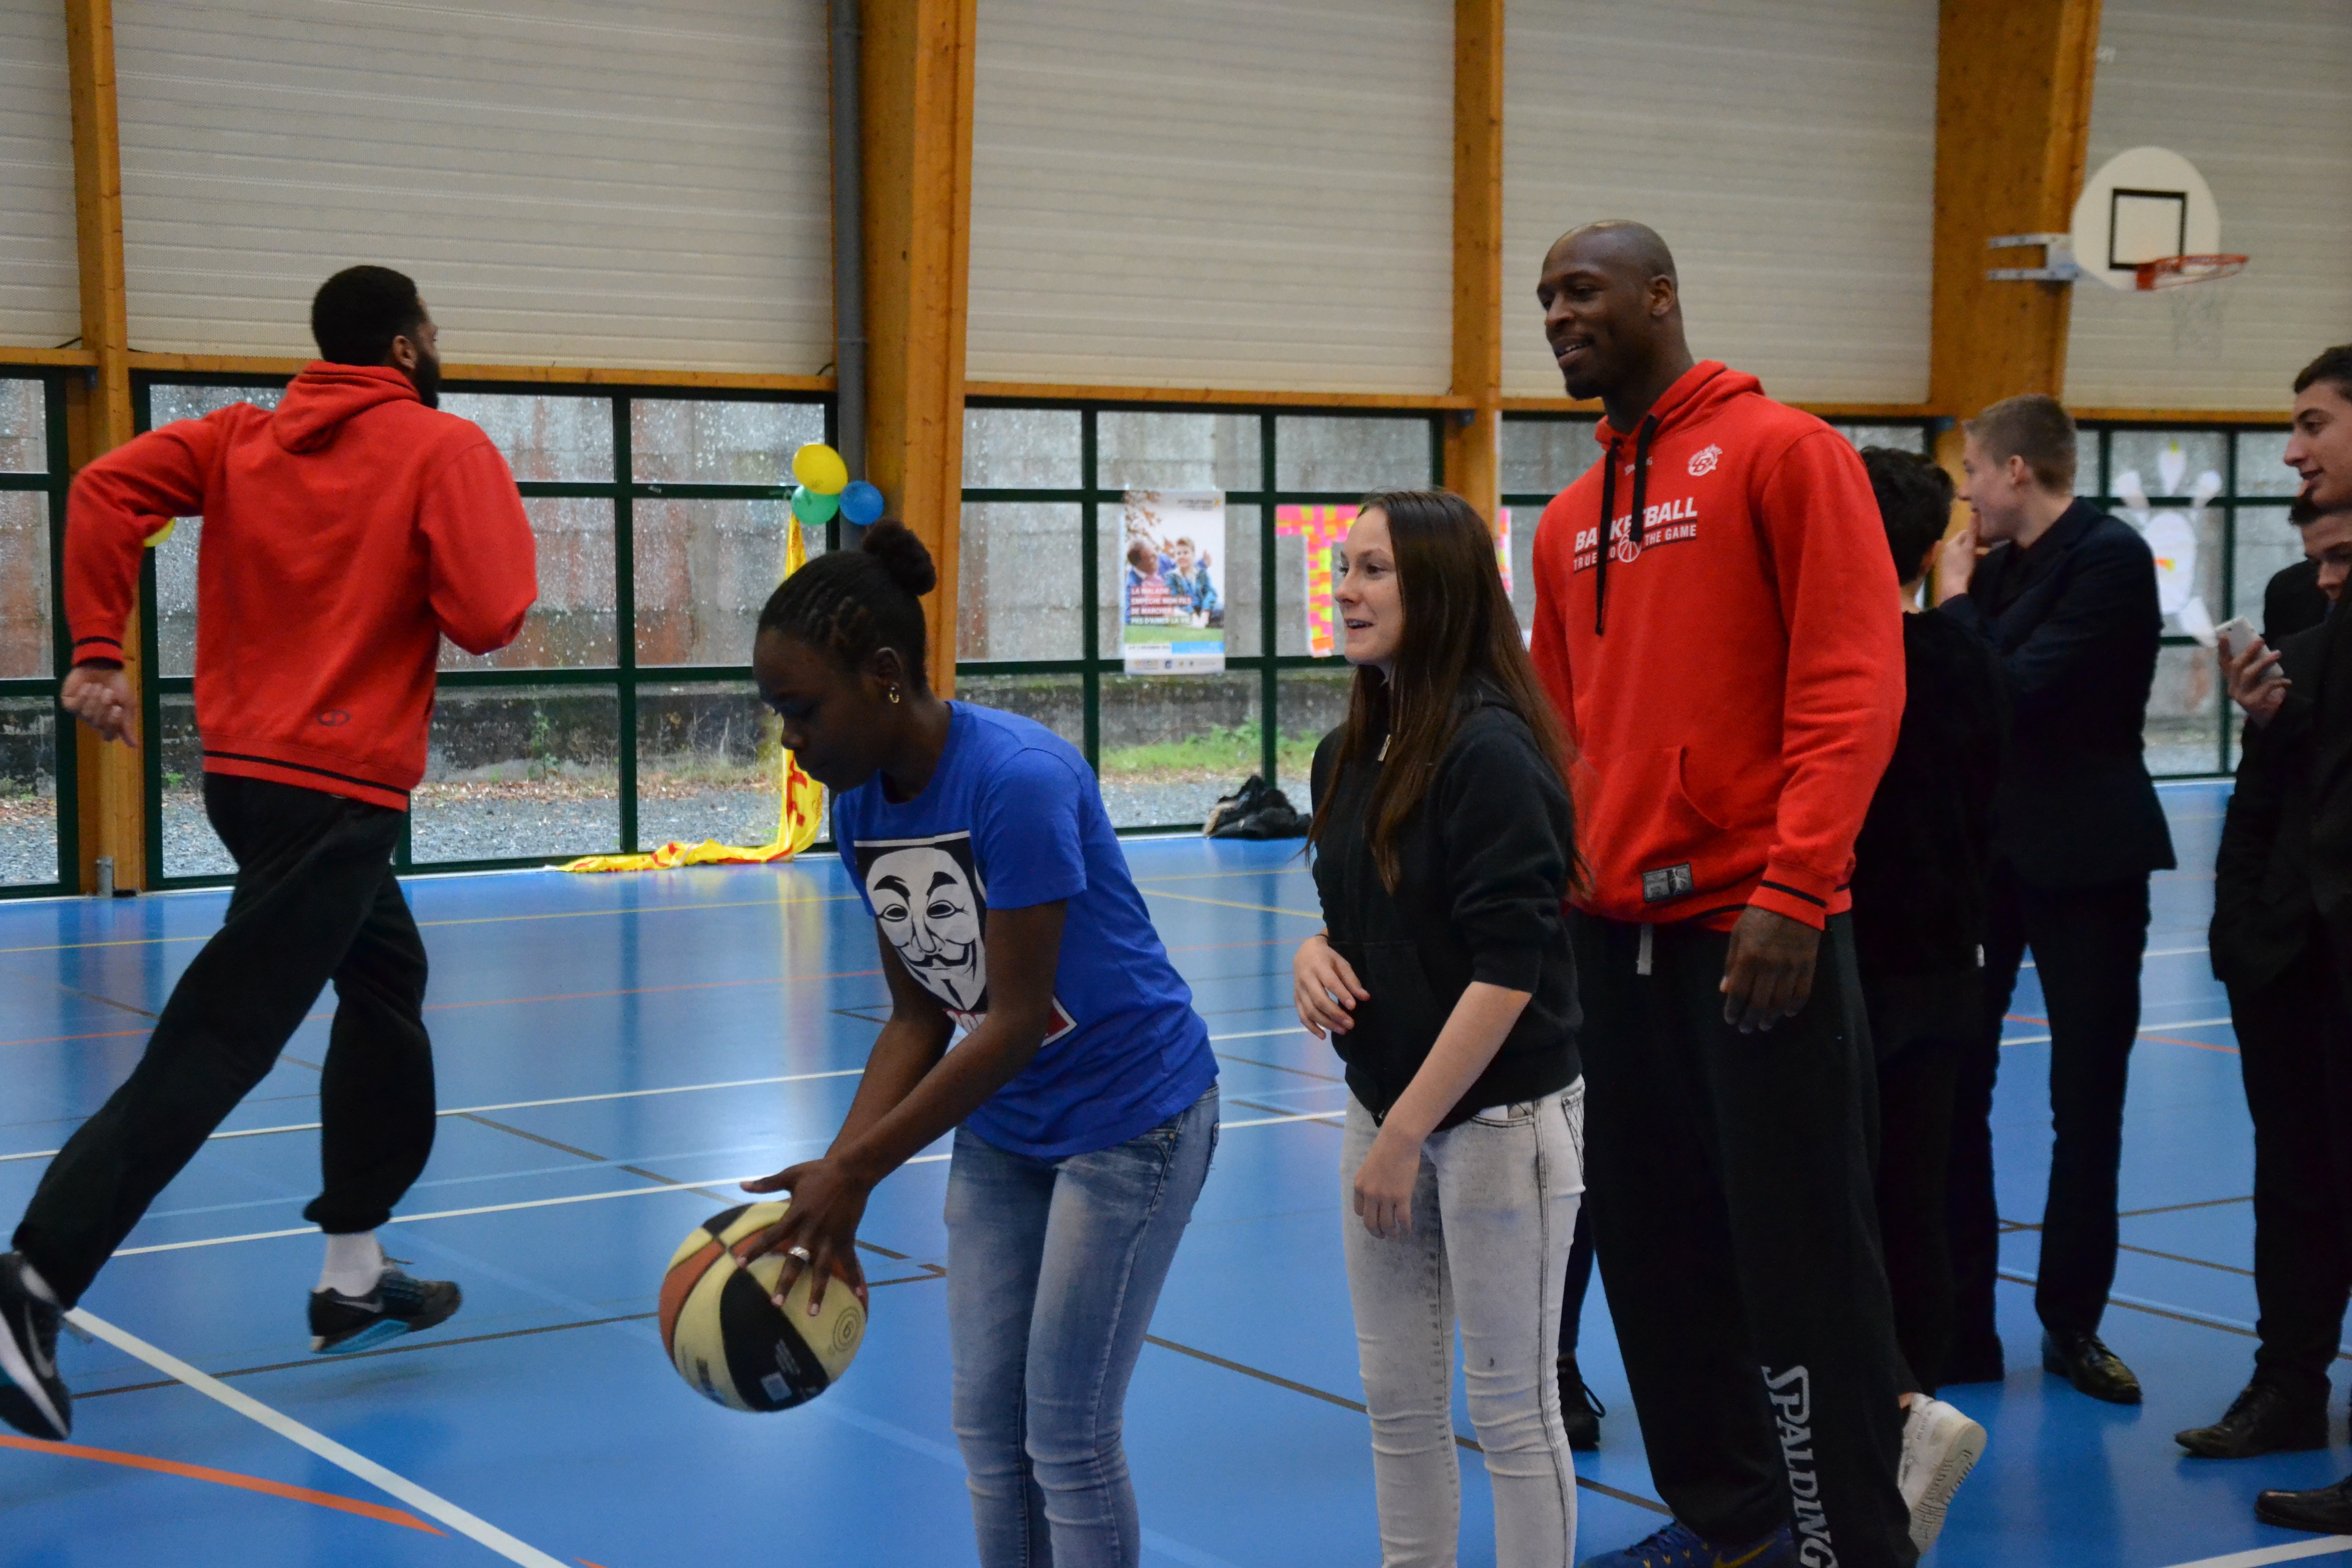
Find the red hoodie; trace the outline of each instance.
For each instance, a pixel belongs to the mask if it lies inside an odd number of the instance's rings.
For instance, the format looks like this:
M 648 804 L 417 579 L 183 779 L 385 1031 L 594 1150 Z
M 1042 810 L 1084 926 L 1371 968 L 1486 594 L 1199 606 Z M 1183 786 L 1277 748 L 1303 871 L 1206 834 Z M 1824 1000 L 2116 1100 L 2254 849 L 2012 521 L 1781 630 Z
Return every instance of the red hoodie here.
M 114 662 L 137 594 L 142 542 L 175 517 L 202 515 L 194 698 L 206 772 L 276 781 L 403 810 L 424 770 L 440 637 L 478 654 L 499 648 L 515 637 L 536 595 L 534 541 L 509 469 L 488 437 L 469 421 L 425 408 L 400 371 L 315 363 L 294 380 L 274 414 L 244 403 L 149 433 L 88 465 L 71 488 L 65 549 L 66 600 L 77 662 Z
M 1849 443 L 1821 420 L 1767 399 L 1756 378 L 1706 361 L 1677 379 L 1632 436 L 1599 426 L 1605 457 L 1546 507 L 1534 546 L 1537 605 L 1530 653 L 1580 752 L 1574 773 L 1580 842 L 1591 868 L 1591 889 L 1576 901 L 1597 914 L 1631 923 L 1699 920 L 1724 930 L 1750 904 L 1819 926 L 1848 907 L 1853 844 L 1896 737 L 1904 700 L 1904 655 L 1894 566 L 1866 472 Z M 1596 550 L 1604 498 L 1613 517 L 1608 560 Z

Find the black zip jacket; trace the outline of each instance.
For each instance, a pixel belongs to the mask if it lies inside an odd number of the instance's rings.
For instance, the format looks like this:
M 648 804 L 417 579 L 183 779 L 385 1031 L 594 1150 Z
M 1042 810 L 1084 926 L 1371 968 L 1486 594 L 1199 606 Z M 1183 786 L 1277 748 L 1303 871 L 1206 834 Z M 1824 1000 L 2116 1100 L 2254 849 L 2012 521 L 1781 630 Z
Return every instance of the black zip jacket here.
M 1384 1118 L 1425 1060 L 1453 1009 L 1473 980 L 1532 994 L 1489 1067 L 1438 1125 L 1449 1128 L 1488 1108 L 1529 1100 L 1565 1088 L 1580 1075 L 1575 1036 L 1580 1022 L 1573 963 L 1561 912 L 1572 856 L 1572 813 L 1565 789 L 1525 722 L 1507 707 L 1475 696 L 1421 805 L 1404 822 L 1398 845 L 1399 887 L 1392 896 L 1381 884 L 1369 845 L 1371 794 L 1382 763 L 1367 757 L 1334 778 L 1342 731 L 1327 734 L 1313 761 L 1313 799 L 1332 801 L 1329 824 L 1313 865 L 1329 942 L 1372 994 L 1356 1005 L 1353 1029 L 1332 1037 L 1352 1093 L 1378 1118 Z

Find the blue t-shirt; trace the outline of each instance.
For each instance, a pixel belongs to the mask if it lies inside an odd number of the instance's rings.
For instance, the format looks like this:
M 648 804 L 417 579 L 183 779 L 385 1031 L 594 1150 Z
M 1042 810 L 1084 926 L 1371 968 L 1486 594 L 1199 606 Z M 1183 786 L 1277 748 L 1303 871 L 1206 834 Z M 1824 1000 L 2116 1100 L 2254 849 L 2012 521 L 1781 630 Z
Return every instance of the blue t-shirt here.
M 965 1126 L 993 1146 L 1054 1160 L 1108 1147 L 1139 1135 L 1187 1108 L 1215 1081 L 1215 1060 L 1189 989 L 1171 963 L 1130 875 L 1091 771 L 1076 750 L 1033 720 L 956 701 L 947 745 L 928 786 L 911 802 L 889 802 L 879 775 L 834 800 L 835 838 L 867 906 L 911 974 L 967 1029 L 987 1013 L 986 910 L 1067 900 L 1055 985 L 1055 1019 L 1033 1062 L 969 1118 Z

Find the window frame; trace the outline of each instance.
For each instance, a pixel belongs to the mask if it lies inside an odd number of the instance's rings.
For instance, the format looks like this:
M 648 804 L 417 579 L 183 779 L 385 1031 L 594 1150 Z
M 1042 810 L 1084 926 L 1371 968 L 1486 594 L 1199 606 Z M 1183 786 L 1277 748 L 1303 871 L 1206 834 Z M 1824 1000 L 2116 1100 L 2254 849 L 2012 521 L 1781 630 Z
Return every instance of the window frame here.
M 837 401 L 830 393 L 677 385 L 659 382 L 582 384 L 452 378 L 442 383 L 442 392 L 598 400 L 612 406 L 614 450 L 612 480 L 517 481 L 523 498 L 606 499 L 614 507 L 614 664 L 561 668 L 438 670 L 436 689 L 451 691 L 507 688 L 578 687 L 613 692 L 617 701 L 618 844 L 553 854 L 420 861 L 413 858 L 410 826 L 404 821 L 393 868 L 402 875 L 519 868 L 561 864 L 587 854 L 639 852 L 638 701 L 641 688 L 752 679 L 749 648 L 740 663 L 640 666 L 636 656 L 634 511 L 639 500 L 716 500 L 789 501 L 795 485 L 636 480 L 631 408 L 637 400 L 797 404 L 820 406 L 825 442 L 836 440 Z M 157 605 L 154 560 L 151 552 L 142 563 L 140 605 L 141 639 L 151 675 L 142 691 L 143 732 L 160 741 L 161 700 L 193 693 L 194 676 L 156 676 Z M 235 879 L 228 874 L 169 875 L 164 858 L 161 745 L 144 746 L 145 796 L 144 823 L 151 885 L 158 889 L 222 886 Z M 151 429 L 153 389 L 165 385 L 283 388 L 294 378 L 283 374 L 195 373 L 157 370 L 133 372 L 132 400 L 136 430 Z M 839 548 L 838 515 L 824 529 L 825 549 Z M 830 848 L 829 837 L 811 848 Z

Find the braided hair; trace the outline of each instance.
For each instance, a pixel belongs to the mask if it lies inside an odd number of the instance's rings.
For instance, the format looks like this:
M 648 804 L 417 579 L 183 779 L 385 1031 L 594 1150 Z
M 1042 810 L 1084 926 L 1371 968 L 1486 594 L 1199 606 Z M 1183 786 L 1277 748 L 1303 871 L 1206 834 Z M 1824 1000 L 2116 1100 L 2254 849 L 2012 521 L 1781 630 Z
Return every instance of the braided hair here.
M 906 663 L 908 679 L 919 690 L 926 689 L 927 626 L 919 598 L 936 588 L 939 577 L 929 551 L 899 520 L 885 518 L 868 527 L 857 549 L 831 552 L 808 562 L 776 588 L 759 616 L 758 634 L 776 632 L 828 654 L 845 671 L 856 675 L 882 647 L 895 648 Z

